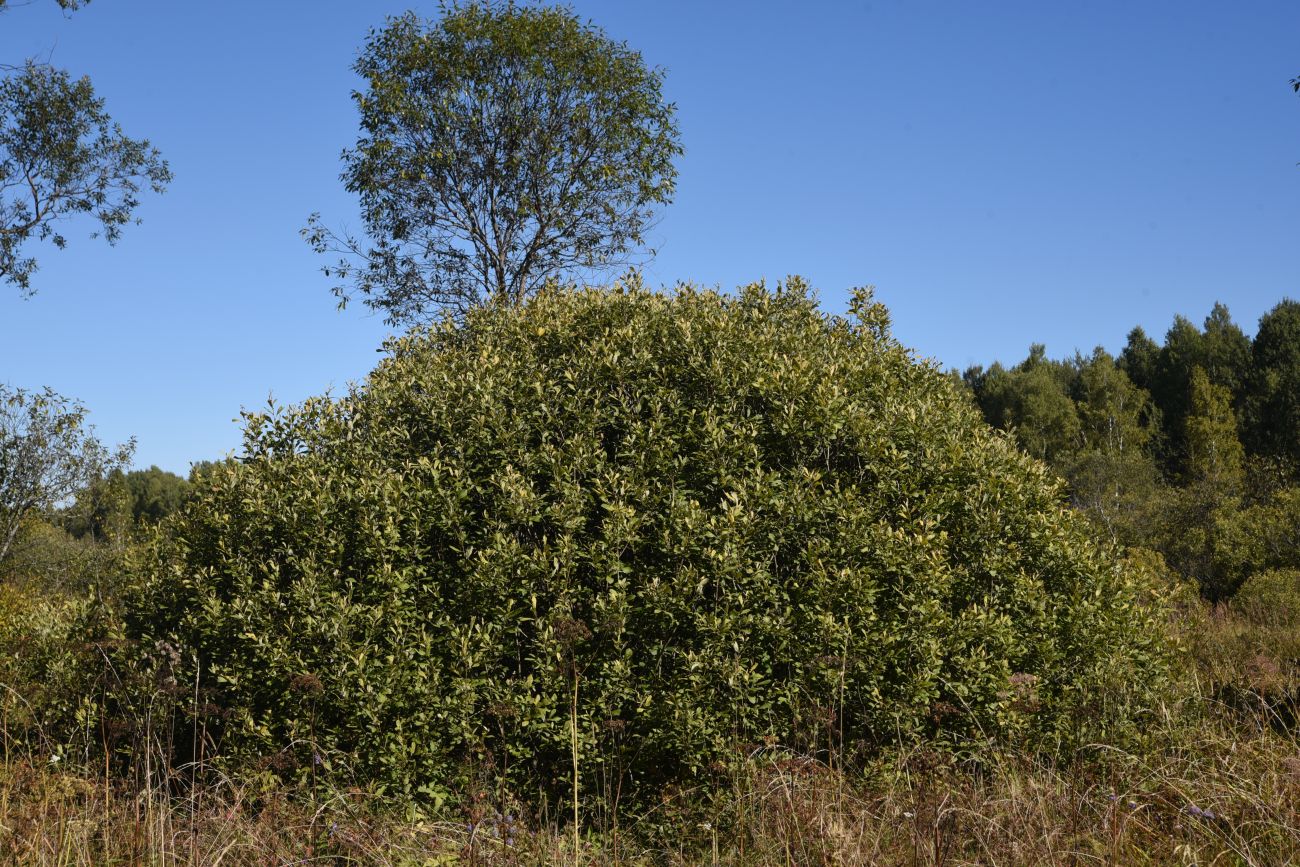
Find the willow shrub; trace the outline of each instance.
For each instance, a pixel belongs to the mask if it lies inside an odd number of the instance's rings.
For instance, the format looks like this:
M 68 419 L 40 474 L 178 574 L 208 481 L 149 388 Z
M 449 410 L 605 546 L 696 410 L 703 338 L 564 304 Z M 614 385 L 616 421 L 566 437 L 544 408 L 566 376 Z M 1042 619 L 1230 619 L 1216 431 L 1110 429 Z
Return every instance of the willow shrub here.
M 1161 616 L 1143 602 L 1145 590 L 1064 506 L 1058 481 L 987 426 L 946 377 L 893 340 L 884 308 L 860 292 L 847 319 L 822 314 L 800 280 L 773 291 L 754 285 L 733 296 L 685 288 L 666 295 L 631 286 L 546 292 L 518 308 L 492 307 L 395 341 L 372 376 L 345 396 L 249 415 L 243 466 L 217 466 L 147 559 L 130 618 L 142 646 L 174 648 L 179 683 L 195 683 L 220 709 L 221 751 L 230 759 L 317 774 L 333 768 L 415 799 L 462 795 L 486 778 L 553 805 L 569 797 L 575 757 L 583 791 L 635 803 L 768 743 L 848 757 L 920 738 L 956 745 L 997 737 L 1057 744 L 1107 736 L 1132 723 L 1163 670 Z

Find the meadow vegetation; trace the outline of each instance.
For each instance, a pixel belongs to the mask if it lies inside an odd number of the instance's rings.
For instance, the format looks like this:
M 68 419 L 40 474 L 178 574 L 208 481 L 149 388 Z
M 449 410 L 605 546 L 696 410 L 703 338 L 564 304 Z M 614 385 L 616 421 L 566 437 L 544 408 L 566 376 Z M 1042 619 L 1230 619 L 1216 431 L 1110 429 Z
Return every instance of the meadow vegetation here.
M 365 236 L 337 235 L 313 215 L 302 234 L 329 264 L 340 304 L 354 297 L 410 332 L 389 342 L 378 369 L 347 392 L 247 414 L 243 452 L 180 477 L 155 468 L 127 472 L 133 445 L 102 446 L 76 400 L 0 385 L 0 864 L 390 864 L 1274 865 L 1300 862 L 1300 303 L 1281 301 L 1249 339 L 1219 304 L 1200 327 L 1179 316 L 1160 344 L 1136 328 L 1123 351 L 1053 360 L 1037 345 L 1020 365 L 944 373 L 894 340 L 885 308 L 859 291 L 845 317 L 827 315 L 798 278 L 774 289 L 648 291 L 634 274 L 606 289 L 558 283 L 640 259 L 659 208 L 672 200 L 681 146 L 662 71 L 566 7 L 445 3 L 435 21 L 406 14 L 373 31 L 357 61 L 361 126 L 341 179 L 360 202 Z M 147 141 L 123 137 L 86 80 L 31 62 L 0 71 L 0 280 L 30 295 L 34 243 L 66 244 L 58 220 L 81 213 L 112 244 L 132 221 L 142 190 L 163 191 L 171 170 Z
M 188 482 L 155 471 L 110 473 L 73 500 L 29 517 L 5 565 L 0 600 L 0 858 L 10 863 L 612 863 L 1079 864 L 1288 863 L 1300 845 L 1300 756 L 1295 735 L 1300 574 L 1285 555 L 1248 558 L 1228 591 L 1176 569 L 1170 549 L 1106 531 L 1117 524 L 1015 443 L 985 424 L 971 391 L 895 342 L 882 307 L 860 292 L 848 318 L 826 316 L 799 280 L 771 290 L 649 292 L 633 279 L 607 290 L 551 289 L 522 305 L 490 305 L 395 341 L 373 375 L 344 394 L 248 415 L 242 459 L 198 467 Z M 1196 474 L 1155 479 L 1194 514 Z M 1286 530 L 1286 481 L 1237 509 L 1276 509 Z M 1155 464 L 1159 437 L 1152 432 L 1137 450 Z

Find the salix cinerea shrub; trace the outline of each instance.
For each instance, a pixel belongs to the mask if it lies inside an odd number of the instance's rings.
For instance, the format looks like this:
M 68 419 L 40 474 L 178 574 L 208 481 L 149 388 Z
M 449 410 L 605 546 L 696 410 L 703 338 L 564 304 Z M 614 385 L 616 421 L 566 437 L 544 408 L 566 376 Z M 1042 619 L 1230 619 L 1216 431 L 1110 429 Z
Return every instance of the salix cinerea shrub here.
M 490 780 L 529 801 L 566 804 L 577 762 L 579 791 L 633 806 L 772 744 L 845 761 L 923 739 L 957 748 L 997 738 L 1059 746 L 1119 735 L 1135 724 L 1164 673 L 1161 614 L 1148 604 L 1147 588 L 1065 506 L 1058 480 L 987 425 L 946 377 L 893 339 L 885 308 L 860 291 L 846 317 L 826 315 L 799 279 L 773 289 L 648 291 L 634 278 L 608 289 L 552 289 L 518 306 L 494 305 L 393 341 L 375 372 L 344 395 L 248 416 L 244 462 L 214 467 L 143 563 L 130 626 L 142 645 L 178 648 L 178 682 L 194 684 L 222 714 L 208 724 L 228 761 L 306 774 L 338 767 L 395 795 L 438 802 Z

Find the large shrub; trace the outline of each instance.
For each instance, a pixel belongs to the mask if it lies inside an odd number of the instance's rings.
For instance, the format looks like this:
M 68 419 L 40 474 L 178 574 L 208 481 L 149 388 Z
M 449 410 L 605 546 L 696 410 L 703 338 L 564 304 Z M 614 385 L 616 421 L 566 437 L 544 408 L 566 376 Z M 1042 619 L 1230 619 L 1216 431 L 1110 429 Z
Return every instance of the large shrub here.
M 575 755 L 584 789 L 633 800 L 733 760 L 750 744 L 778 744 L 844 756 L 926 736 L 957 745 L 981 737 L 1092 738 L 1129 720 L 1162 669 L 1158 616 L 1143 603 L 1139 581 L 1090 540 L 1045 468 L 991 430 L 944 376 L 891 338 L 885 310 L 861 293 L 848 319 L 821 314 L 800 281 L 778 290 L 749 287 L 734 297 L 686 288 L 666 296 L 630 284 L 610 290 L 549 291 L 520 307 L 491 307 L 391 343 L 389 358 L 347 396 L 249 415 L 243 465 L 215 467 L 145 564 L 131 622 L 144 647 L 166 646 L 223 711 L 222 750 L 233 759 L 296 762 L 304 775 L 346 763 L 351 773 L 405 795 L 459 793 L 485 778 L 506 782 L 521 797 L 567 798 Z

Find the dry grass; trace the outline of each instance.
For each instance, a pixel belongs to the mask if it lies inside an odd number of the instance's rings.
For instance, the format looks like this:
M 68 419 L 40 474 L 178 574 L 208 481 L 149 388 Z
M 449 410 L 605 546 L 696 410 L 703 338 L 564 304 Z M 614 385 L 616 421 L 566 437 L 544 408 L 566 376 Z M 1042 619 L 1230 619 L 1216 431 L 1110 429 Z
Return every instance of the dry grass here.
M 596 864 L 673 863 L 883 865 L 1289 864 L 1300 855 L 1300 760 L 1294 740 L 1267 729 L 1231 732 L 1211 727 L 1143 757 L 1110 752 L 1061 770 L 1017 755 L 1001 755 L 979 774 L 955 767 L 938 756 L 920 752 L 897 761 L 866 779 L 852 779 L 815 761 L 759 758 L 724 791 L 688 804 L 664 805 L 668 818 L 661 828 L 649 831 L 654 815 L 630 826 L 619 841 L 609 834 L 587 837 L 577 862 Z M 356 793 L 313 802 L 281 792 L 265 797 L 229 784 L 188 797 L 164 797 L 154 790 L 132 792 L 104 781 L 22 761 L 8 768 L 0 782 L 0 862 L 20 865 L 195 864 L 494 864 L 575 863 L 570 836 L 561 828 L 491 813 L 472 826 L 464 816 L 421 822 L 400 819 L 379 801 Z
M 990 751 L 975 769 L 923 749 L 895 756 L 854 774 L 776 750 L 759 753 L 736 775 L 666 800 L 662 807 L 616 831 L 612 816 L 588 815 L 589 829 L 575 854 L 573 838 L 558 818 L 523 817 L 485 801 L 435 820 L 403 815 L 380 798 L 351 789 L 322 796 L 224 781 L 193 787 L 191 768 L 161 774 L 153 785 L 133 784 L 105 772 L 62 768 L 64 762 L 10 748 L 0 772 L 0 863 L 20 865 L 172 865 L 361 864 L 393 865 L 482 864 L 1101 865 L 1300 865 L 1300 746 L 1294 725 L 1300 669 L 1300 637 L 1292 625 L 1221 609 L 1187 611 L 1181 623 L 1189 653 L 1189 696 L 1154 720 L 1140 754 L 1100 745 L 1061 764 L 1007 750 Z
M 885 779 L 857 787 L 815 764 L 756 776 L 740 793 L 747 813 L 720 860 L 728 863 L 990 865 L 1289 864 L 1300 849 L 1300 779 L 1282 760 L 1295 756 L 1295 742 L 1260 730 L 1251 737 L 1212 730 L 1144 757 L 1108 752 L 1061 769 L 1015 754 L 999 754 L 982 773 L 969 773 L 918 754 L 900 763 Z

